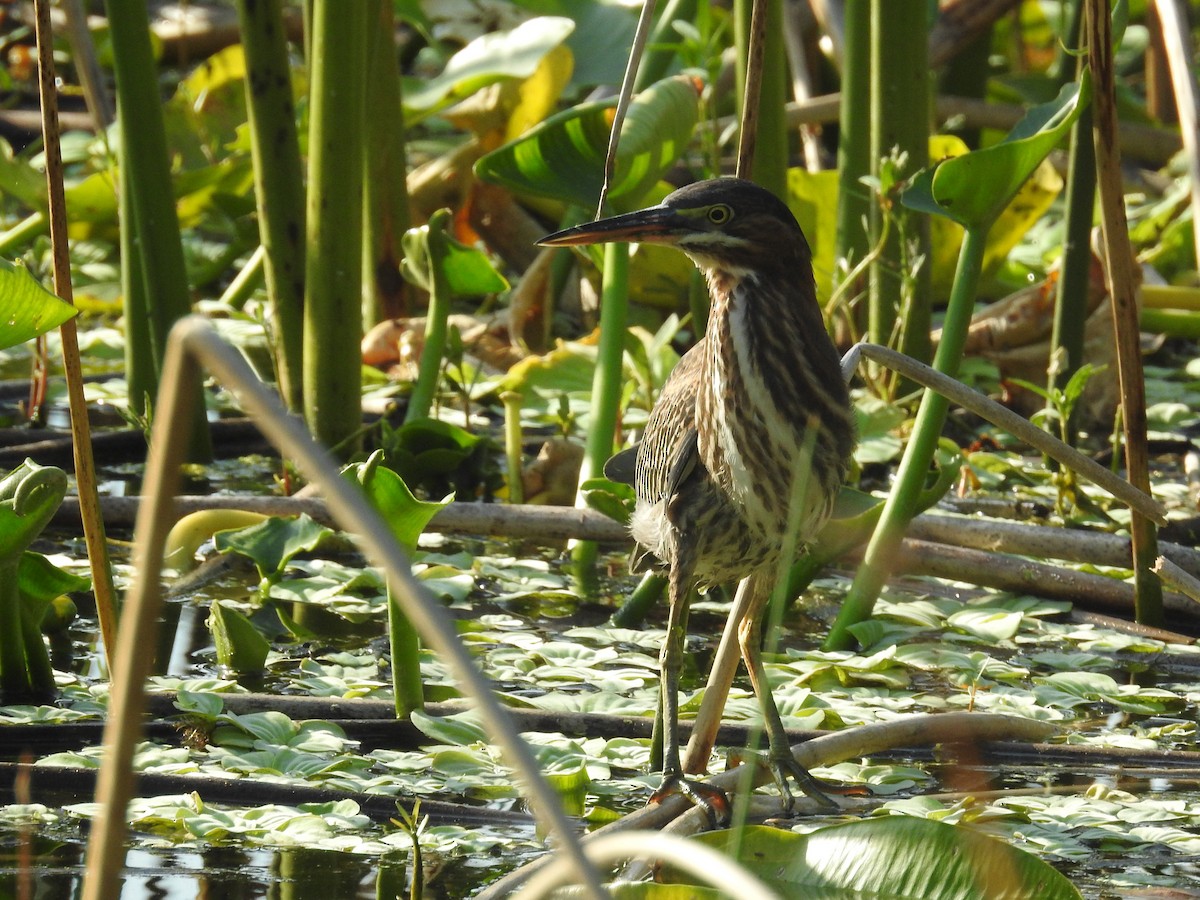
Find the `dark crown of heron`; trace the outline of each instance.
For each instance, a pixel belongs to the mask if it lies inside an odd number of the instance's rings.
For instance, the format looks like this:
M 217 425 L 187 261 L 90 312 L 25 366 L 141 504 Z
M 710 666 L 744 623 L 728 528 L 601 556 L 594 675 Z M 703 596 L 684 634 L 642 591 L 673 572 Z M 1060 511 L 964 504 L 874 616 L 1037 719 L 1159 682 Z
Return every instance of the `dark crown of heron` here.
M 671 233 L 662 235 L 663 242 L 672 244 L 689 255 L 703 270 L 721 269 L 733 277 L 784 270 L 793 278 L 805 278 L 811 254 L 805 237 L 789 208 L 772 193 L 749 182 L 732 177 L 689 185 L 670 194 L 661 204 L 675 214 Z

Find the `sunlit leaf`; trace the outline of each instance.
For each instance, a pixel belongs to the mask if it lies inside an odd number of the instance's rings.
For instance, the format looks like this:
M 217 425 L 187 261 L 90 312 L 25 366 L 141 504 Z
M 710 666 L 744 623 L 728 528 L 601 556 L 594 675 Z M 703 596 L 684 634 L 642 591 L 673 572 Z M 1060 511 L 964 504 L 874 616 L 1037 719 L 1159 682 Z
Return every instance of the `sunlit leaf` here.
M 75 308 L 41 286 L 23 265 L 15 265 L 0 259 L 0 343 L 0 349 L 14 346 L 28 341 L 57 327 L 78 313 Z
M 614 112 L 613 103 L 605 101 L 576 106 L 541 123 L 516 141 L 503 146 L 480 159 L 475 168 L 477 176 L 520 193 L 560 199 L 588 209 L 594 209 L 603 183 L 603 169 Z M 634 209 L 683 151 L 689 141 L 699 115 L 699 92 L 690 78 L 678 77 L 663 80 L 637 95 L 631 103 L 621 134 L 609 197 L 614 211 Z
M 929 900 L 1020 900 L 1034 896 L 1044 900 L 1077 900 L 1082 896 L 1061 873 L 1040 859 L 988 835 L 970 829 L 907 816 L 888 816 L 828 827 L 804 835 L 759 825 L 736 831 L 711 832 L 692 838 L 716 849 L 732 848 L 741 864 L 784 896 L 809 896 L 815 892 L 836 891 L 838 897 L 890 897 Z M 663 880 L 689 880 L 667 867 Z
M 468 96 L 483 87 L 505 78 L 528 78 L 533 75 L 541 61 L 550 50 L 561 43 L 576 27 L 570 18 L 545 16 L 530 20 L 509 31 L 497 31 L 482 36 L 472 41 L 449 60 L 443 72 L 435 78 L 407 81 L 404 88 L 404 101 L 406 108 L 414 111 L 427 112 Z
M 263 579 L 273 578 L 283 571 L 289 561 L 299 553 L 314 550 L 325 537 L 333 533 L 331 529 L 319 524 L 305 513 L 295 517 L 272 517 L 259 524 L 236 531 L 220 532 L 215 535 L 214 542 L 218 551 L 239 553 L 253 561 Z
M 1090 82 L 1086 76 L 1082 81 L 1067 84 L 1054 102 L 1032 108 L 1000 143 L 941 162 L 920 173 L 902 195 L 903 204 L 914 209 L 947 217 L 966 227 L 991 225 L 1018 189 L 1065 135 L 1090 97 Z

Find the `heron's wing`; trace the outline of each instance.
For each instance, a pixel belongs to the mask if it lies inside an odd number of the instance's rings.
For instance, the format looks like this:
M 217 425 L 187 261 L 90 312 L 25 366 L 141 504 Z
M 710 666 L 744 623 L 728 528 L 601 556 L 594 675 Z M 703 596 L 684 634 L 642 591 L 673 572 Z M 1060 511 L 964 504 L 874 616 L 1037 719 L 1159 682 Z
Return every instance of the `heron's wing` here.
M 670 498 L 698 462 L 696 446 L 696 404 L 697 386 L 702 372 L 704 340 L 684 355 L 671 373 L 649 418 L 642 441 L 638 446 L 635 485 L 639 503 L 654 504 Z

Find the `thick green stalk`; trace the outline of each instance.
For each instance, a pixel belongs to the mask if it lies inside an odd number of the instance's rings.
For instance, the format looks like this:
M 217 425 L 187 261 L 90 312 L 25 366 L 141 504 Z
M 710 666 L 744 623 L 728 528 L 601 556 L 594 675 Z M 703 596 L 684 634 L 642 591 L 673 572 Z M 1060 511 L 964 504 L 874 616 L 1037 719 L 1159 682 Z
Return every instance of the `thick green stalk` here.
M 152 52 L 147 7 L 143 0 L 106 0 L 118 101 L 118 113 L 120 176 L 127 187 L 128 213 L 121 224 L 122 230 L 135 229 L 146 304 L 131 311 L 146 318 L 145 324 L 134 324 L 133 334 L 148 335 L 154 366 L 152 378 L 143 383 L 146 390 L 156 390 L 170 326 L 190 312 L 190 300 L 172 184 L 157 73 Z M 195 404 L 193 436 L 189 454 L 195 460 L 211 458 L 211 446 L 203 402 Z M 130 397 L 136 410 L 141 398 Z M 198 397 L 202 397 L 201 387 L 196 387 Z
M 264 272 L 268 296 L 272 309 L 272 343 L 281 396 L 291 411 L 303 409 L 303 382 L 302 373 L 304 282 L 304 189 L 285 29 L 283 25 L 281 0 L 238 0 L 238 9 L 247 75 L 245 81 L 261 245 L 265 249 Z
M 739 117 L 744 127 L 756 128 L 753 160 L 749 172 L 749 178 L 782 199 L 788 197 L 787 174 L 789 158 L 789 131 L 785 115 L 786 105 L 790 98 L 782 23 L 783 7 L 782 0 L 766 0 L 766 32 L 761 85 L 756 116 L 749 115 L 743 106 L 749 58 L 752 0 L 735 0 L 735 39 L 738 57 L 737 82 Z
M 1084 334 L 1092 263 L 1091 234 L 1095 208 L 1096 174 L 1095 150 L 1092 135 L 1092 114 L 1090 105 L 1083 109 L 1071 129 L 1066 194 L 1066 233 L 1056 294 L 1049 370 L 1047 374 L 1049 389 L 1062 388 L 1084 362 Z M 1077 59 L 1067 51 L 1079 47 L 1083 5 L 1082 0 L 1075 0 L 1067 35 L 1056 64 L 1058 81 L 1064 85 L 1077 71 Z M 1075 423 L 1069 420 L 1065 425 L 1067 442 L 1074 443 Z
M 643 576 L 639 584 L 610 619 L 613 627 L 640 627 L 653 606 L 660 602 L 668 583 L 667 576 L 649 570 Z
M 366 107 L 371 113 L 366 120 L 364 172 L 363 284 L 362 305 L 364 330 L 377 322 L 399 313 L 399 293 L 403 284 L 398 273 L 399 260 L 402 256 L 401 239 L 410 226 L 409 202 L 406 180 L 407 165 L 400 74 L 394 38 L 394 15 L 392 3 L 375 1 L 372 5 Z
M 580 484 L 601 473 L 604 465 L 614 451 L 617 417 L 624 377 L 623 371 L 624 343 L 628 311 L 629 244 L 605 244 L 602 276 L 600 336 L 591 400 L 590 421 L 580 477 Z M 580 566 L 586 566 L 595 559 L 596 546 L 594 541 L 581 541 L 574 544 L 572 551 L 573 561 Z M 584 507 L 586 502 L 579 495 L 575 506 Z
M 1066 232 L 1056 297 L 1051 342 L 1052 349 L 1047 377 L 1050 389 L 1065 387 L 1071 376 L 1084 362 L 1084 332 L 1088 314 L 1087 306 L 1092 266 L 1091 234 L 1095 205 L 1096 175 L 1091 106 L 1083 110 L 1072 127 L 1070 142 L 1066 196 Z M 1068 436 L 1074 435 L 1074 423 L 1067 422 Z
M 407 719 L 410 713 L 424 707 L 423 683 L 420 668 L 420 646 L 419 635 L 389 586 L 387 593 L 389 633 L 389 643 L 395 711 L 397 719 Z
M 11 703 L 28 699 L 30 688 L 22 621 L 23 604 L 18 585 L 19 556 L 0 564 L 0 702 Z
M 825 649 L 846 649 L 854 643 L 848 627 L 867 618 L 892 568 L 891 563 L 909 521 L 919 510 L 919 500 L 923 483 L 937 446 L 950 401 L 929 389 L 923 394 L 911 436 L 877 527 L 868 546 L 864 559 L 825 644 Z M 957 374 L 973 309 L 989 227 L 988 223 L 967 229 L 961 249 L 953 287 L 934 364 L 936 370 L 952 377 Z
M 841 99 L 839 119 L 838 166 L 839 180 L 835 260 L 847 262 L 847 272 L 864 259 L 869 251 L 870 239 L 865 223 L 869 219 L 872 202 L 870 190 L 861 180 L 871 172 L 870 119 L 861 112 L 870 106 L 870 0 L 847 0 L 845 7 L 845 34 L 841 86 Z M 866 322 L 865 315 L 857 318 L 861 328 Z M 850 296 L 861 292 L 855 286 Z
M 931 78 L 928 59 L 928 0 L 871 0 L 872 69 L 871 150 L 873 173 L 879 175 L 883 159 L 899 150 L 907 159 L 897 176 L 906 177 L 928 165 Z M 929 358 L 928 264 L 922 266 L 916 282 L 906 287 L 902 270 L 907 266 L 904 241 L 916 237 L 918 245 L 917 253 L 929 259 L 929 233 L 926 215 L 909 214 L 894 202 L 890 212 L 898 221 L 889 231 L 881 253 L 871 266 L 868 335 L 872 342 L 887 345 L 897 344 L 907 353 L 921 360 Z M 873 245 L 883 232 L 883 211 L 876 205 L 872 207 L 871 232 Z M 898 343 L 894 337 L 897 319 L 903 308 L 902 334 Z
M 44 212 L 34 212 L 20 222 L 0 234 L 0 256 L 9 257 L 17 255 L 23 247 L 37 237 L 47 233 L 49 224 L 47 216 Z
M 435 211 L 428 224 L 429 294 L 424 341 L 419 364 L 418 375 L 409 399 L 405 421 L 410 422 L 429 416 L 440 375 L 445 349 L 451 294 L 444 270 L 447 238 L 445 230 L 451 216 L 449 209 Z
M 304 311 L 303 376 L 305 417 L 311 431 L 327 446 L 336 447 L 344 457 L 354 452 L 361 424 L 361 286 L 362 148 L 364 124 L 365 58 L 369 21 L 367 4 L 317 0 L 313 4 L 312 71 L 310 112 L 308 200 L 306 212 L 305 303 Z

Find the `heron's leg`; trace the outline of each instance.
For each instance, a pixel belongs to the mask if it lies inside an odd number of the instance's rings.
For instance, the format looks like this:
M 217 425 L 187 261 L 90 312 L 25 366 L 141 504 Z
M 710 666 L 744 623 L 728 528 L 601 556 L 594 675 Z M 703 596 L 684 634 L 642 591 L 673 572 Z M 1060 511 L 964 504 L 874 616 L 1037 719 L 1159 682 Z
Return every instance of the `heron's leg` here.
M 748 579 L 747 590 L 750 598 L 744 616 L 739 625 L 739 642 L 750 680 L 762 712 L 769 744 L 768 759 L 769 768 L 783 795 L 785 806 L 789 811 L 795 801 L 787 783 L 787 775 L 791 775 L 803 792 L 827 808 L 836 808 L 836 804 L 825 794 L 832 786 L 823 785 L 796 761 L 768 682 L 761 654 L 761 620 L 765 605 L 770 596 L 772 581 L 757 573 Z
M 670 583 L 669 611 L 666 637 L 660 653 L 662 704 L 664 723 L 664 748 L 663 765 L 664 777 L 682 775 L 682 769 L 678 734 L 679 680 L 685 640 L 685 627 L 687 607 L 689 599 L 688 586 L 672 571 Z
M 739 626 L 745 615 L 752 585 L 750 578 L 745 578 L 740 583 L 712 664 L 701 705 L 694 722 L 691 736 L 684 759 L 684 771 L 692 775 L 706 771 L 715 743 L 730 689 L 740 661 L 740 648 L 738 642 Z
M 684 777 L 681 761 L 678 731 L 679 707 L 678 701 L 680 672 L 685 641 L 684 624 L 690 596 L 691 567 L 677 563 L 672 566 L 669 584 L 669 610 L 666 639 L 660 653 L 663 724 L 663 779 L 659 789 L 651 796 L 651 802 L 657 802 L 672 793 L 680 793 L 707 812 L 714 825 L 728 819 L 728 801 L 723 791 Z

